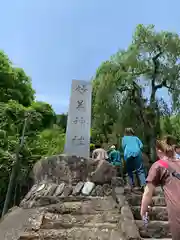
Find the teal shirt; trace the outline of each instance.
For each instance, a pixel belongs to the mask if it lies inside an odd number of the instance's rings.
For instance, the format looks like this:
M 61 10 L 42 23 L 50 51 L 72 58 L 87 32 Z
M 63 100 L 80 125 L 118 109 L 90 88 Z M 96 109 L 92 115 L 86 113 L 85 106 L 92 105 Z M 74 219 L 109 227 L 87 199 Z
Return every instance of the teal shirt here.
M 114 165 L 120 165 L 121 163 L 121 159 L 120 152 L 119 151 L 114 149 L 115 150 L 110 151 L 109 156 L 109 161 Z
M 127 158 L 132 157 L 136 157 L 141 154 L 141 151 L 143 147 L 143 145 L 141 141 L 138 137 L 134 136 L 124 136 L 122 139 L 122 146 L 124 153 L 124 159 L 127 160 Z

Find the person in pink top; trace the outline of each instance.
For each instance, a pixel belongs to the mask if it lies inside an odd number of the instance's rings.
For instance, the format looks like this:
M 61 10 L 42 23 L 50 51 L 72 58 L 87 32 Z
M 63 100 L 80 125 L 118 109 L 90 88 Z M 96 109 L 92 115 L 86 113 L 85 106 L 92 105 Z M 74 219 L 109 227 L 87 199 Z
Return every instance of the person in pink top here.
M 154 191 L 157 186 L 162 186 L 167 206 L 168 216 L 171 231 L 172 235 L 172 240 L 180 240 L 180 206 L 179 202 L 180 198 L 180 161 L 176 157 L 175 153 L 174 146 L 169 145 L 165 142 L 157 142 L 157 154 L 160 161 L 156 161 L 151 167 L 149 171 L 148 176 L 146 180 L 147 184 L 143 196 L 141 206 L 141 216 L 143 220 L 147 215 L 149 206 L 151 205 Z M 179 180 L 178 178 L 179 175 Z

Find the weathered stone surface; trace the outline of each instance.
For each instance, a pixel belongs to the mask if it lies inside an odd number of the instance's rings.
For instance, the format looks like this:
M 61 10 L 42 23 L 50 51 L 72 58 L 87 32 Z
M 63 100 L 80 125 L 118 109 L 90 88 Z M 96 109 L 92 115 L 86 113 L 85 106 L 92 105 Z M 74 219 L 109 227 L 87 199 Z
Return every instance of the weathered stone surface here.
M 97 196 L 96 189 L 97 188 L 94 188 L 91 193 L 91 196 L 95 196 L 93 197 Z
M 131 193 L 126 194 L 126 197 L 131 207 L 132 212 L 135 219 L 136 219 L 136 223 L 138 228 L 140 232 L 140 236 L 144 238 L 149 238 L 153 239 L 158 238 L 158 239 L 169 238 L 171 237 L 170 230 L 169 231 L 168 217 L 166 205 L 162 190 L 159 186 L 155 191 L 155 195 L 153 198 L 153 205 L 150 210 L 149 213 L 149 220 L 150 220 L 147 226 L 145 227 L 140 215 L 140 206 L 142 198 L 142 193 L 137 194 Z M 123 205 L 122 210 L 124 207 Z
M 85 182 L 85 183 L 82 189 L 82 194 L 87 196 L 91 194 L 92 191 L 95 186 L 96 185 L 92 182 L 89 181 Z
M 64 182 L 62 183 L 57 187 L 55 192 L 54 195 L 56 196 L 60 196 L 63 192 L 65 187 L 65 183 Z
M 12 233 L 12 229 L 16 229 L 8 240 L 38 240 L 42 239 L 47 240 L 57 240 L 61 239 L 68 240 L 117 240 L 140 239 L 138 234 L 137 227 L 134 221 L 132 213 L 129 207 L 124 194 L 123 183 L 121 178 L 114 179 L 114 167 L 107 162 L 103 162 L 100 173 L 92 174 L 96 169 L 98 163 L 88 159 L 79 158 L 74 156 L 69 157 L 64 155 L 60 155 L 40 161 L 35 167 L 34 170 L 36 183 L 21 203 L 20 213 L 16 217 L 18 220 L 18 225 L 9 224 L 11 229 L 5 228 L 6 234 Z M 88 195 L 83 195 L 82 192 L 84 185 L 87 181 L 91 182 L 94 189 L 89 191 Z M 2 227 L 8 216 L 0 224 L 0 234 L 5 232 Z M 25 216 L 21 219 L 20 215 L 24 216 L 25 212 L 29 212 Z M 22 209 L 24 208 L 34 208 L 32 209 Z M 7 239 L 3 236 L 1 239 Z M 16 219 L 11 217 L 14 221 Z
M 112 211 L 112 212 L 116 211 L 115 207 L 115 203 L 113 201 L 111 197 L 109 197 L 109 200 L 101 198 L 92 199 L 88 201 L 80 202 L 66 202 L 47 206 L 46 209 L 47 212 L 63 214 L 95 214 L 102 211 Z
M 144 225 L 143 221 L 139 220 L 137 220 L 136 223 L 139 228 L 141 236 L 143 237 L 147 237 L 162 238 L 166 238 L 164 237 L 170 238 L 171 236 L 171 234 L 169 228 L 168 222 L 162 221 L 150 221 L 148 225 L 148 229 L 145 228 Z
M 137 206 L 141 204 L 142 197 L 141 193 L 140 195 L 136 194 L 128 194 L 130 195 L 126 195 L 127 199 L 129 204 L 133 206 Z M 166 206 L 165 198 L 162 196 L 154 196 L 152 200 L 152 204 L 158 206 Z
M 155 191 L 154 195 L 157 196 L 163 196 L 164 198 L 164 193 L 162 188 L 161 187 L 157 187 L 155 190 Z
M 125 194 L 132 194 L 131 186 L 128 184 L 124 186 L 124 190 Z
M 105 211 L 107 212 L 102 212 L 95 214 L 84 214 L 83 216 L 81 215 L 75 214 L 77 215 L 67 214 L 62 215 L 58 214 L 55 214 L 47 212 L 46 213 L 43 220 L 43 225 L 40 227 L 44 228 L 44 226 L 56 224 L 60 223 L 65 224 L 70 223 L 74 225 L 72 226 L 76 226 L 86 224 L 90 224 L 97 223 L 97 224 L 106 222 L 107 223 L 114 223 L 118 224 L 118 223 L 120 220 L 121 216 L 115 212 L 109 212 Z
M 73 190 L 72 186 L 71 185 L 67 185 L 66 187 L 65 185 L 62 196 L 67 197 L 70 195 L 71 195 L 71 194 Z
M 116 176 L 116 172 L 114 167 L 106 161 L 104 161 L 99 171 L 95 174 L 93 174 L 97 168 L 98 162 L 91 159 L 87 159 L 75 156 L 69 156 L 62 154 L 46 158 L 39 161 L 35 164 L 33 172 L 34 172 L 35 180 L 37 182 L 42 182 L 44 179 L 47 183 L 48 181 L 60 184 L 60 183 L 64 182 L 67 184 L 76 184 L 80 181 L 85 181 L 89 178 L 91 178 L 91 182 L 92 181 L 96 183 L 102 183 L 110 182 L 112 178 L 112 177 Z
M 124 187 L 122 186 L 118 187 L 115 187 L 116 196 L 117 195 L 123 195 L 124 193 Z
M 57 197 L 49 196 L 42 196 L 38 198 L 37 197 L 35 202 L 34 200 L 33 203 L 32 202 L 31 207 L 39 207 L 48 205 L 53 204 L 55 204 L 59 202 L 59 199 Z
M 123 234 L 122 232 L 114 230 L 112 230 L 110 236 L 110 240 L 127 240 L 127 239 Z
M 118 177 L 114 177 L 116 176 L 112 177 L 111 183 L 113 187 L 114 186 L 121 187 L 121 186 L 124 187 L 124 180 L 122 178 Z
M 52 191 L 50 190 L 55 188 L 54 187 L 55 184 L 49 183 L 50 184 L 46 184 L 45 190 L 42 190 L 45 192 L 41 195 L 45 196 L 50 195 L 48 194 Z M 56 184 L 56 186 L 57 186 L 57 185 Z
M 126 220 L 127 221 L 128 220 L 132 220 L 133 222 L 134 218 L 132 212 L 129 206 L 130 205 L 124 205 L 123 207 L 122 205 L 121 212 L 121 213 L 125 221 Z
M 40 213 L 36 214 L 38 210 L 34 209 L 29 209 L 25 210 L 20 208 L 18 208 L 13 211 L 9 213 L 1 220 L 0 225 L 0 239 L 5 240 L 16 240 L 20 238 L 21 232 L 25 231 L 26 228 L 29 222 L 29 218 L 32 216 L 36 215 L 37 217 L 39 214 Z M 35 227 L 33 223 L 31 227 Z
M 95 188 L 96 194 L 98 196 L 103 196 L 104 194 L 103 187 L 101 185 L 97 185 Z
M 114 230 L 112 228 L 110 229 L 105 226 L 100 229 L 98 227 L 92 226 L 93 227 L 73 228 L 68 229 L 52 230 L 42 230 L 37 233 L 36 232 L 32 233 L 31 234 L 31 239 L 30 237 L 30 233 L 24 233 L 19 240 L 38 240 L 42 239 L 49 240 L 69 239 L 80 240 L 90 239 L 93 240 L 117 240 L 121 239 L 123 240 L 123 238 L 120 238 L 121 237 L 121 233 L 118 229 Z M 116 238 L 112 238 L 111 236 L 116 236 Z M 118 234 L 119 236 L 119 238 L 118 239 L 117 236 Z M 116 235 L 115 233 L 116 231 Z
M 80 194 L 83 187 L 84 186 L 84 182 L 78 182 L 76 186 L 74 188 L 72 194 L 73 195 L 75 196 Z
M 158 206 L 166 206 L 166 204 L 164 196 L 157 196 L 153 197 L 153 199 L 152 204 Z
M 51 186 L 48 193 L 47 194 L 47 195 L 52 196 L 53 196 L 56 191 L 56 190 L 58 186 L 57 184 L 51 184 Z
M 127 204 L 128 204 L 126 200 L 126 197 L 123 195 L 120 195 L 116 196 L 116 197 L 118 205 L 120 208 Z
M 141 238 L 137 227 L 134 221 L 135 220 L 125 220 L 127 221 L 122 221 L 121 226 L 122 231 L 124 234 L 126 238 L 125 239 L 129 240 L 133 239 L 137 240 L 141 240 Z
M 122 231 L 126 237 L 126 239 L 135 239 L 140 240 L 141 238 L 139 232 L 139 231 L 134 220 L 134 218 L 130 207 L 129 206 L 126 201 L 125 201 L 122 207 L 121 208 L 121 218 L 124 220 L 121 223 L 121 227 Z
M 35 185 L 33 185 L 29 192 L 27 194 L 24 199 L 24 201 L 28 201 L 33 195 L 36 191 L 37 187 L 36 183 Z
M 112 194 L 112 186 L 111 188 L 110 184 L 105 184 L 104 183 L 103 188 L 104 195 L 108 196 Z
M 152 207 L 149 213 L 149 216 L 151 221 L 153 220 L 164 221 L 168 221 L 168 216 L 167 209 L 166 207 L 154 206 L 156 207 Z M 133 208 L 132 206 L 132 211 L 134 215 L 135 219 L 140 220 L 141 220 L 140 211 L 140 206 L 134 206 Z
M 160 238 L 156 238 L 152 237 L 154 238 L 144 238 L 141 240 L 161 240 L 159 239 L 164 240 L 172 240 L 172 238 L 162 238 L 158 239 Z
M 128 219 L 130 214 L 129 212 L 128 206 L 125 206 L 121 211 L 122 213 L 120 214 L 115 207 L 116 204 L 113 200 L 111 196 L 107 197 L 89 197 L 89 200 L 82 202 L 83 197 L 80 196 L 75 198 L 80 201 L 70 202 L 60 202 L 57 204 L 52 205 L 48 205 L 44 208 L 41 208 L 41 212 L 31 221 L 34 227 L 27 227 L 25 232 L 20 235 L 22 236 L 18 239 L 24 240 L 35 239 L 52 239 L 56 240 L 61 239 L 76 239 L 80 240 L 89 239 L 96 239 L 107 240 L 105 239 L 116 240 L 139 239 L 135 227 L 129 224 L 133 222 L 128 222 L 123 225 L 123 218 L 121 215 L 126 216 L 124 219 Z M 67 197 L 70 199 L 75 197 Z M 58 198 L 62 199 L 63 197 Z
M 91 175 L 91 181 L 98 184 L 102 184 L 111 182 L 112 178 L 116 176 L 116 170 L 109 162 L 105 161 L 104 160 L 102 165 L 101 163 L 101 166 L 98 171 L 91 173 L 90 172 L 89 178 Z M 95 169 L 97 166 L 98 162 L 95 162 L 94 165 L 96 164 L 96 165 Z

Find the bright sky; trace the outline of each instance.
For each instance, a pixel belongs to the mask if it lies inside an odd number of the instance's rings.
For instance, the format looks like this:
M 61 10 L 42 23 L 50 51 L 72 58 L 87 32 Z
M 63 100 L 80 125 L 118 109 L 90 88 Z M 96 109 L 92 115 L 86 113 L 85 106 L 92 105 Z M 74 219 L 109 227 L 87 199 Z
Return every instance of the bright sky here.
M 180 1 L 176 0 L 127 0 L 125 1 L 117 0 L 19 0 L 0 0 L 1 11 L 0 18 L 0 49 L 4 50 L 13 62 L 20 67 L 24 68 L 25 72 L 32 78 L 32 82 L 37 94 L 37 99 L 51 103 L 57 113 L 66 112 L 68 108 L 70 89 L 72 79 L 85 80 L 90 80 L 90 79 L 102 61 L 106 60 L 120 48 L 126 48 L 131 40 L 132 34 L 137 24 L 155 24 L 157 30 L 166 30 L 180 32 L 180 26 L 179 22 L 180 16 Z

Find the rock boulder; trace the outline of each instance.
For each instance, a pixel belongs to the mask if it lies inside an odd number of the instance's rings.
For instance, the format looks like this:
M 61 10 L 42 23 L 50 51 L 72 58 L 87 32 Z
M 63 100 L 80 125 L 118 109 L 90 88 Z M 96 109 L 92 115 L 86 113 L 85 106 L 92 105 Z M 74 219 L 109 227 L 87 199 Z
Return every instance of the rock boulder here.
M 47 182 L 53 182 L 57 184 L 64 182 L 68 184 L 74 185 L 81 181 L 85 181 L 88 179 L 96 183 L 103 183 L 110 182 L 112 178 L 116 175 L 116 172 L 112 165 L 110 164 L 106 161 L 104 161 L 101 167 L 100 171 L 97 172 L 97 174 L 92 174 L 96 169 L 99 161 L 95 161 L 91 159 L 86 159 L 81 157 L 73 156 L 69 156 L 62 154 L 64 155 L 58 155 L 43 159 L 36 163 L 33 170 L 35 182 L 42 182 L 43 180 Z

